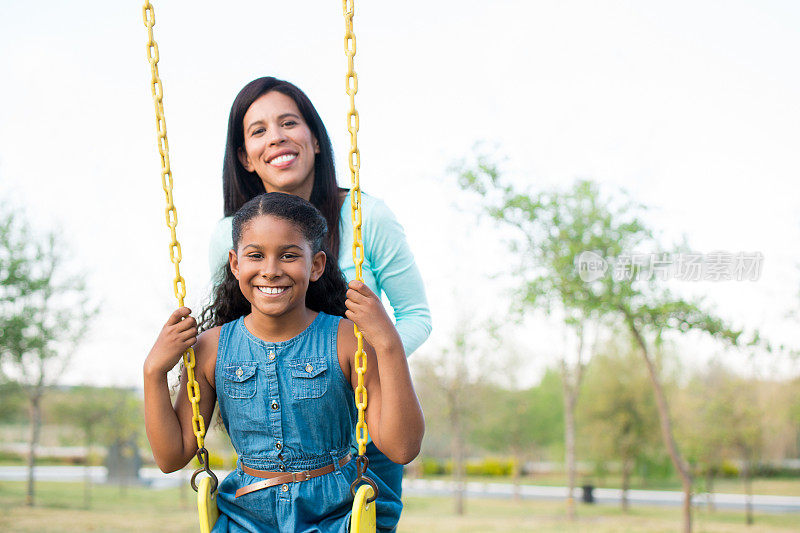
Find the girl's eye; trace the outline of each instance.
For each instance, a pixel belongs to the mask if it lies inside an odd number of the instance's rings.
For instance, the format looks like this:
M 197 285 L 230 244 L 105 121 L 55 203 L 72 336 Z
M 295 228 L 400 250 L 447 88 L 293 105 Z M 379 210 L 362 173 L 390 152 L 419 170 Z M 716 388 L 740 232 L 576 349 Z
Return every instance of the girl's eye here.
M 262 258 L 262 254 L 258 253 L 251 253 L 246 255 L 248 256 L 246 257 L 253 259 L 258 259 Z
M 282 259 L 289 260 L 290 260 L 294 259 L 298 257 L 296 254 L 288 253 L 282 255 Z

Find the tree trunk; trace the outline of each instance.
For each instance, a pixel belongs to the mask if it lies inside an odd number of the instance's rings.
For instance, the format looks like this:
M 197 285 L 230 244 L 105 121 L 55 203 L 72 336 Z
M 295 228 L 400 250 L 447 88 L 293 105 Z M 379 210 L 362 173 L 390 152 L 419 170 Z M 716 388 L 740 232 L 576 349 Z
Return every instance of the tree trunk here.
M 582 377 L 583 365 L 582 358 L 584 350 L 584 324 L 581 320 L 577 327 L 578 342 L 577 361 L 573 372 L 571 372 L 565 356 L 561 361 L 563 393 L 564 397 L 565 437 L 565 460 L 568 478 L 567 511 L 568 520 L 575 520 L 576 512 L 574 496 L 576 487 L 577 474 L 575 444 L 575 410 Z
M 667 400 L 663 391 L 658 373 L 652 360 L 645 341 L 635 324 L 632 317 L 626 314 L 626 321 L 637 343 L 640 347 L 647 366 L 653 389 L 659 415 L 662 436 L 672 463 L 681 478 L 684 496 L 683 501 L 683 533 L 692 533 L 692 511 L 691 507 L 692 493 L 692 483 L 691 474 L 681 455 L 674 438 Z
M 565 427 L 565 456 L 568 479 L 567 508 L 567 516 L 569 520 L 574 520 L 576 517 L 574 496 L 576 484 L 575 432 L 575 396 L 573 388 L 566 383 L 568 377 L 564 375 Z
M 39 442 L 41 429 L 41 391 L 35 390 L 29 397 L 29 411 L 30 433 L 28 460 L 27 487 L 26 504 L 32 507 L 35 503 L 35 481 L 34 476 L 36 448 Z
M 623 513 L 627 513 L 629 509 L 628 493 L 630 486 L 630 479 L 633 465 L 633 461 L 628 457 L 624 457 L 622 463 L 622 484 L 621 505 Z
M 745 459 L 742 472 L 744 480 L 745 490 L 745 498 L 746 520 L 746 525 L 752 525 L 754 522 L 752 496 L 752 488 L 751 465 L 749 459 Z
M 452 443 L 453 451 L 453 477 L 455 485 L 455 511 L 456 515 L 460 516 L 464 514 L 465 470 L 464 465 L 464 441 L 462 423 L 458 406 L 455 400 L 452 405 L 452 419 L 453 439 Z
M 518 502 L 521 498 L 520 489 L 521 469 L 522 463 L 522 455 L 518 450 L 514 450 L 513 455 L 514 459 L 512 465 L 513 500 Z
M 84 476 L 84 505 L 85 509 L 90 509 L 91 505 L 91 487 L 92 483 L 91 476 L 91 444 L 93 441 L 91 429 L 87 429 L 86 434 L 86 452 Z
M 710 512 L 715 512 L 715 506 L 713 496 L 714 479 L 714 475 L 713 468 L 709 467 L 706 473 L 706 480 L 707 502 L 707 507 Z

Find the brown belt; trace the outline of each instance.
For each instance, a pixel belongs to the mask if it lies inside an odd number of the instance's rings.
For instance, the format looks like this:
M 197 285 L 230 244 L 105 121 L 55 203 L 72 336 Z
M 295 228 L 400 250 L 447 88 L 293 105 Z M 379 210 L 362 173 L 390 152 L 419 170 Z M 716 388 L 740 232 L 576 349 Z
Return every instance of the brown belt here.
M 320 468 L 298 472 L 278 472 L 253 469 L 242 464 L 241 469 L 248 474 L 257 477 L 264 478 L 264 481 L 257 482 L 240 488 L 236 491 L 235 496 L 237 498 L 245 494 L 277 485 L 302 482 L 313 478 L 333 472 L 336 468 L 334 464 L 330 464 Z M 352 455 L 348 454 L 339 461 L 339 468 L 351 461 Z

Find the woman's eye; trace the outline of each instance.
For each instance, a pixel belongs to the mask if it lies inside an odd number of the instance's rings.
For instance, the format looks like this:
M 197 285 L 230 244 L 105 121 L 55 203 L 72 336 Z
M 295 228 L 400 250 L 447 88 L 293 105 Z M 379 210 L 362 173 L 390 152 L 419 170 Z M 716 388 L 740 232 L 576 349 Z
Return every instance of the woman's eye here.
M 262 134 L 267 130 L 264 128 L 257 128 L 251 131 L 251 136 L 254 136 Z
M 283 124 L 284 127 L 290 127 L 296 125 L 296 122 L 291 120 L 287 121 L 286 120 Z

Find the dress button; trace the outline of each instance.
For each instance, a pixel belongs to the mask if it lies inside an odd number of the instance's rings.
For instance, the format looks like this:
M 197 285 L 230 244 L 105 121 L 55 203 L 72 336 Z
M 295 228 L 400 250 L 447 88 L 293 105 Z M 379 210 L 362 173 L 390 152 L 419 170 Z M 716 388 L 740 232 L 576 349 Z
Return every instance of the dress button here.
M 310 373 L 311 372 L 313 371 L 313 367 L 310 363 L 306 365 L 305 370 Z
M 276 442 L 275 447 L 277 450 L 281 450 L 282 448 L 282 443 L 280 442 Z
M 270 351 L 268 355 L 268 356 L 270 360 L 274 360 L 275 359 L 275 355 L 274 351 Z
M 281 491 L 284 492 L 288 492 L 289 489 L 288 484 L 283 484 L 281 487 Z
M 242 377 L 243 373 L 243 371 L 241 367 L 239 367 L 238 369 L 237 367 L 236 373 L 237 377 Z
M 279 470 L 282 471 L 286 471 L 286 466 L 282 464 L 280 465 L 279 466 Z
M 273 400 L 271 404 L 271 408 L 274 410 L 278 410 L 279 409 L 279 405 L 277 401 Z

